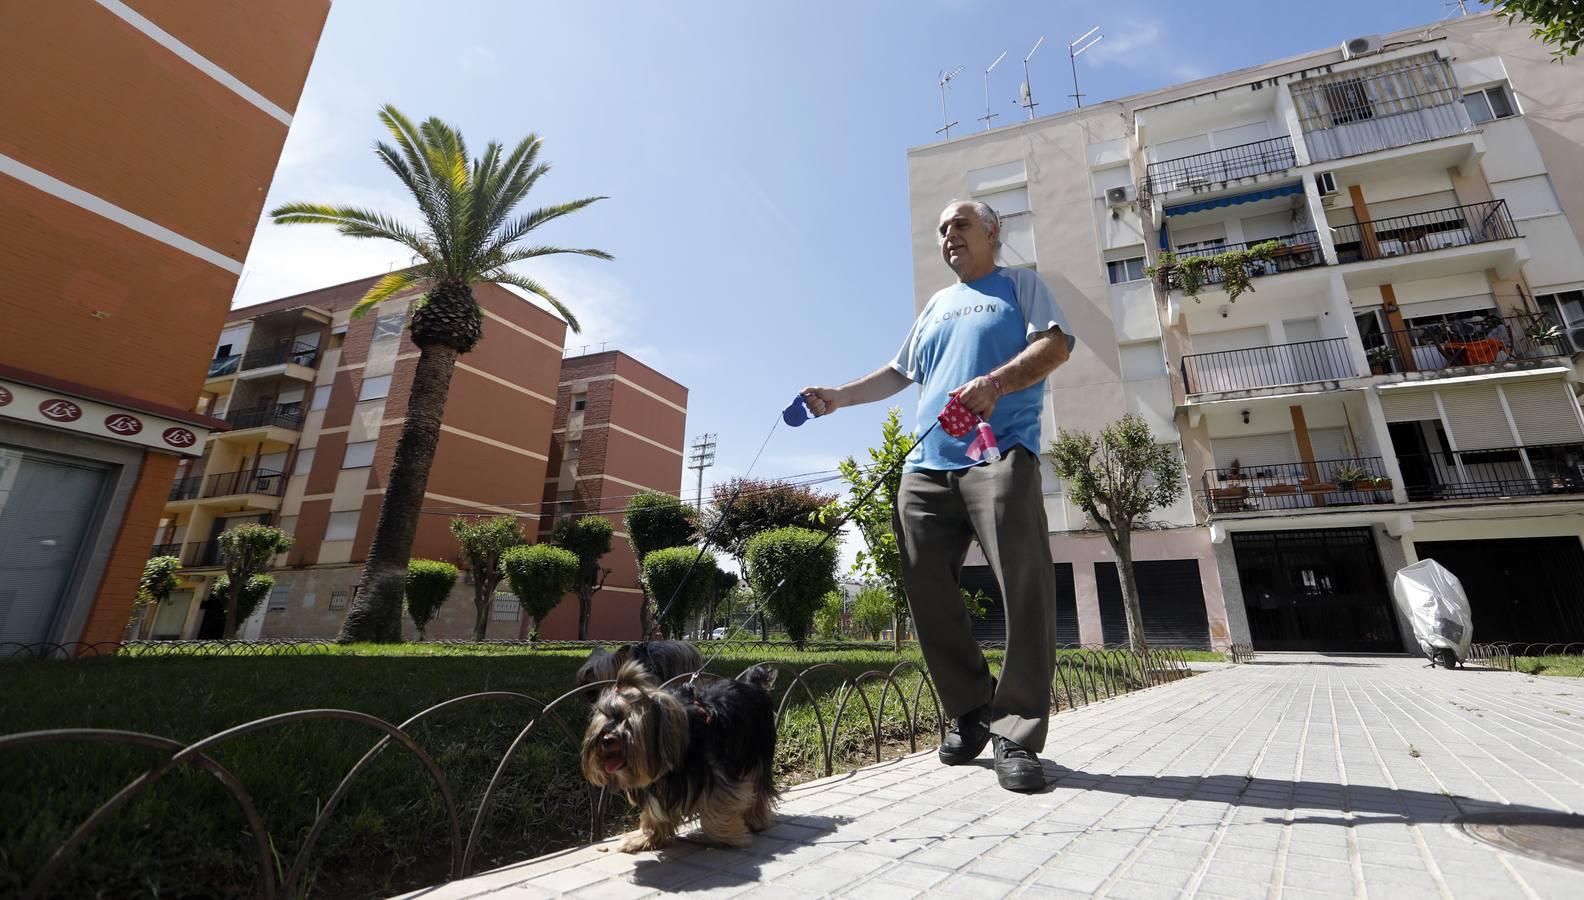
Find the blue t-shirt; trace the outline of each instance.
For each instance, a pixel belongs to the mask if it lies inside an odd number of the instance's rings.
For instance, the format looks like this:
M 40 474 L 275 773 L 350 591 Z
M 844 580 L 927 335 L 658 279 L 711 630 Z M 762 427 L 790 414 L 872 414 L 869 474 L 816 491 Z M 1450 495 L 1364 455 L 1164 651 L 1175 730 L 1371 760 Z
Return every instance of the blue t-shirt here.
M 1012 360 L 1037 333 L 1060 327 L 1070 351 L 1075 344 L 1065 317 L 1045 283 L 1032 270 L 1000 268 L 973 282 L 955 284 L 936 293 L 920 313 L 891 366 L 922 386 L 917 413 L 917 430 L 927 429 L 950 399 L 950 392 Z M 1003 454 L 1019 444 L 1038 454 L 1040 446 L 1040 417 L 1045 386 L 1042 382 L 1002 396 L 996 404 L 989 421 Z M 909 455 L 903 471 L 962 469 L 977 464 L 965 453 L 972 437 L 954 438 L 937 426 Z

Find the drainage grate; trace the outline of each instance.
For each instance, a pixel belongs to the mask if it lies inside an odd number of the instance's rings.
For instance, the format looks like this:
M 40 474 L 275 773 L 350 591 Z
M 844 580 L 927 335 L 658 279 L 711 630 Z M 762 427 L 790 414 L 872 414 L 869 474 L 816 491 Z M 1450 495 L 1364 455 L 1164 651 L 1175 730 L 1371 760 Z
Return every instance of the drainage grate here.
M 1500 849 L 1558 864 L 1584 869 L 1584 816 L 1555 813 L 1494 812 L 1469 816 L 1459 820 L 1454 824 L 1473 838 Z

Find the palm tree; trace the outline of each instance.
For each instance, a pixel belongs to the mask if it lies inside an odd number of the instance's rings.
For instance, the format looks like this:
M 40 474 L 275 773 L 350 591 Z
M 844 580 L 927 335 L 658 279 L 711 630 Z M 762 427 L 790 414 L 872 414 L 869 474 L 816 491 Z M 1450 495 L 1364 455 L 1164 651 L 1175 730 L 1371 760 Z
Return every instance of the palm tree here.
M 269 212 L 277 224 L 329 224 L 346 236 L 396 241 L 413 251 L 414 265 L 378 279 L 351 312 L 357 318 L 379 303 L 419 287 L 425 291 L 410 319 L 411 337 L 420 351 L 406 415 L 363 576 L 364 589 L 346 614 L 339 640 L 399 642 L 405 575 L 456 359 L 474 348 L 482 337 L 482 312 L 472 293 L 473 283 L 511 285 L 542 298 L 560 314 L 575 333 L 580 330 L 576 317 L 541 284 L 507 268 L 514 264 L 549 254 L 573 253 L 609 260 L 605 251 L 520 244 L 535 228 L 606 198 L 592 197 L 540 208 L 513 218 L 512 211 L 550 167 L 538 161 L 541 139 L 530 133 L 508 155 L 500 143 L 490 142 L 481 158 L 470 159 L 461 131 L 433 117 L 417 126 L 389 103 L 378 112 L 395 145 L 377 141 L 373 152 L 411 193 L 422 215 L 422 227 L 415 229 L 375 210 L 316 203 L 287 203 Z

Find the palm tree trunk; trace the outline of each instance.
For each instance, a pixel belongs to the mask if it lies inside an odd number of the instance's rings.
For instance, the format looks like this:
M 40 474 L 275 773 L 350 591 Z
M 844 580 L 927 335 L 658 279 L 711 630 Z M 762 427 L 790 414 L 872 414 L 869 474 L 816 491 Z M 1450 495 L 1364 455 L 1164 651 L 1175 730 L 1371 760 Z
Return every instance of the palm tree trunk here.
M 373 540 L 362 577 L 364 588 L 347 613 L 338 640 L 342 642 L 364 641 L 399 642 L 401 638 L 400 620 L 406 573 L 428 478 L 438 442 L 442 418 L 458 353 L 454 347 L 430 343 L 421 349 L 405 418 L 389 476 Z

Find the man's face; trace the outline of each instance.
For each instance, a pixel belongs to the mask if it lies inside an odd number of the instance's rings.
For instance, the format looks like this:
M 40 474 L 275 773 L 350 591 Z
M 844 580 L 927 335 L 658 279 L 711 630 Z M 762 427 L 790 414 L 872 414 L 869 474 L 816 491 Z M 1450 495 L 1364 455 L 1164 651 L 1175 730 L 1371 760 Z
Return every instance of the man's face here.
M 985 262 L 993 260 L 994 252 L 991 236 L 974 208 L 966 203 L 945 208 L 938 223 L 938 238 L 942 259 L 955 271 L 974 268 Z

